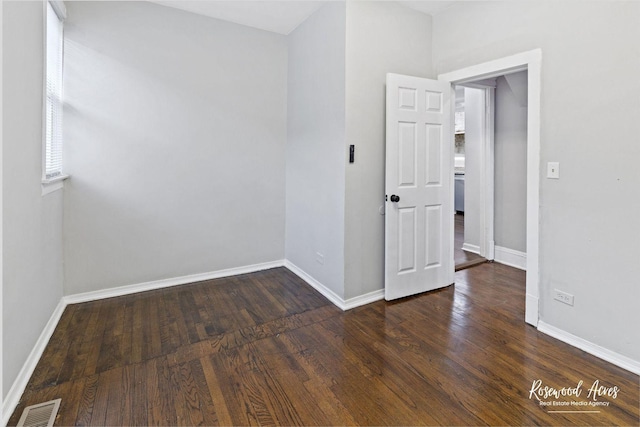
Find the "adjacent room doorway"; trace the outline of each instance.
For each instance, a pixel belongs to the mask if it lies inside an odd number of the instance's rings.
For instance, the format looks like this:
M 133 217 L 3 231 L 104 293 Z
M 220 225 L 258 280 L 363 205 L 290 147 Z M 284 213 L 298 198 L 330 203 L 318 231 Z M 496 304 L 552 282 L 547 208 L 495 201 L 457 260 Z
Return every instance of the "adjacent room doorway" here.
M 491 204 L 493 188 L 493 164 L 491 154 L 493 139 L 493 88 L 492 81 L 454 86 L 455 100 L 454 137 L 454 221 L 455 225 L 454 250 L 455 271 L 472 267 L 493 259 L 493 212 Z
M 386 182 L 387 204 L 385 223 L 385 298 L 389 300 L 427 291 L 453 283 L 454 271 L 454 160 L 453 127 L 455 85 L 461 85 L 527 70 L 527 123 L 526 150 L 527 163 L 526 186 L 526 284 L 525 321 L 535 326 L 538 322 L 539 278 L 538 254 L 539 250 L 540 110 L 541 64 L 541 49 L 536 49 L 437 76 L 439 81 L 398 75 L 387 75 L 387 163 Z M 494 208 L 490 195 L 484 198 L 485 210 Z M 484 157 L 486 161 L 494 159 L 485 152 Z M 493 184 L 480 187 L 493 190 Z M 484 218 L 482 224 L 494 225 Z M 494 250 L 490 243 L 484 251 Z
M 526 286 L 525 321 L 534 326 L 538 324 L 539 292 L 539 211 L 540 203 L 539 199 L 540 173 L 540 104 L 541 82 L 541 63 L 542 53 L 540 49 L 530 51 L 495 60 L 447 73 L 439 75 L 437 79 L 449 82 L 452 86 L 452 95 L 457 85 L 485 80 L 526 70 L 527 74 L 527 120 L 526 155 L 527 159 L 526 190 Z M 485 153 L 487 159 L 493 159 L 493 155 L 489 156 Z M 486 206 L 491 209 L 493 201 Z M 493 188 L 492 184 L 483 188 Z M 454 151 L 452 142 L 450 151 Z M 452 200 L 454 196 L 452 187 Z

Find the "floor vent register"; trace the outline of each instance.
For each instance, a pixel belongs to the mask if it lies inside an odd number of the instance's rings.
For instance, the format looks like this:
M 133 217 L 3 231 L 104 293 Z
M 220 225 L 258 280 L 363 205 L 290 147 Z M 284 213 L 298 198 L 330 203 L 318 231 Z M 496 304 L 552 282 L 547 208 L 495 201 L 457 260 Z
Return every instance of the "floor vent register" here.
M 61 399 L 56 399 L 51 401 L 29 406 L 25 408 L 19 421 L 16 427 L 53 427 L 54 423 L 61 401 Z

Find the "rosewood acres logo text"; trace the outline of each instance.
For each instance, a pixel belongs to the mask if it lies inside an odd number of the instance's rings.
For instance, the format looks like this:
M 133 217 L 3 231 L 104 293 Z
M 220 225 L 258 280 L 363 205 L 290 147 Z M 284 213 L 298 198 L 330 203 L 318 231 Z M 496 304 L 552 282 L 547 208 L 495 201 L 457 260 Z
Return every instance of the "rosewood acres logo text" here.
M 601 412 L 596 408 L 608 407 L 618 396 L 620 389 L 618 386 L 610 386 L 602 385 L 597 378 L 587 390 L 583 387 L 584 381 L 580 380 L 575 387 L 567 387 L 557 388 L 546 385 L 540 379 L 536 379 L 532 383 L 528 398 L 537 400 L 540 406 L 548 408 L 548 412 Z

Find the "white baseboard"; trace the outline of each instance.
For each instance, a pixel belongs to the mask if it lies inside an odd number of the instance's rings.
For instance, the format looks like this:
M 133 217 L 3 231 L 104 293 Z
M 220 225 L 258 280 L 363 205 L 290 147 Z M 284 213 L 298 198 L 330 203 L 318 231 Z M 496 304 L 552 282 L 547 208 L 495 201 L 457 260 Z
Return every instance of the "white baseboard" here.
M 476 245 L 474 245 L 467 243 L 463 243 L 462 250 L 480 255 L 480 247 Z
M 344 310 L 344 300 L 333 291 L 318 281 L 310 275 L 300 268 L 288 260 L 285 260 L 285 267 L 291 271 L 320 293 L 335 305 Z
M 349 310 L 354 308 L 372 303 L 384 299 L 384 289 L 380 289 L 372 292 L 344 300 L 344 306 L 343 310 Z
M 285 267 L 298 276 L 308 284 L 315 289 L 336 306 L 344 311 L 380 300 L 384 298 L 384 290 L 379 290 L 345 300 L 338 295 L 333 291 L 314 278 L 299 267 L 288 260 L 285 260 Z
M 193 283 L 220 278 L 250 273 L 283 266 L 285 265 L 284 259 L 275 261 L 221 270 L 184 276 L 153 281 L 107 289 L 71 295 L 63 297 L 66 304 L 72 304 L 91 301 L 127 295 L 140 292 Z
M 572 334 L 542 321 L 538 321 L 538 328 L 539 331 L 575 347 L 626 370 L 638 375 L 640 375 L 640 361 L 635 360 L 628 357 L 612 351 Z
M 6 396 L 4 397 L 2 405 L 2 425 L 7 425 L 12 414 L 17 406 L 30 378 L 34 371 L 66 307 L 66 303 L 61 299 L 44 328 L 18 374 Z
M 525 322 L 532 325 L 537 328 L 539 319 L 538 320 L 539 310 L 539 298 L 530 294 L 526 294 L 525 301 Z
M 503 264 L 526 271 L 526 267 L 527 257 L 526 253 L 503 247 L 499 246 L 495 246 L 494 257 L 494 261 Z

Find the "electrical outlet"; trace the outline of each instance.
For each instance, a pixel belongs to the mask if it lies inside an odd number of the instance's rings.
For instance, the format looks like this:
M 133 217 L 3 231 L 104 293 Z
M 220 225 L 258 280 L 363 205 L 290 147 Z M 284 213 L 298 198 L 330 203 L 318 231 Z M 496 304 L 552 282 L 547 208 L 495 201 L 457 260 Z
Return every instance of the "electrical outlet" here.
M 318 252 L 316 252 L 316 256 L 315 258 L 317 263 L 324 265 L 324 255 Z
M 568 305 L 573 306 L 574 304 L 574 295 L 569 294 L 565 292 L 555 289 L 554 290 L 554 299 Z

